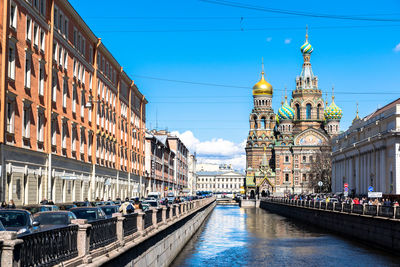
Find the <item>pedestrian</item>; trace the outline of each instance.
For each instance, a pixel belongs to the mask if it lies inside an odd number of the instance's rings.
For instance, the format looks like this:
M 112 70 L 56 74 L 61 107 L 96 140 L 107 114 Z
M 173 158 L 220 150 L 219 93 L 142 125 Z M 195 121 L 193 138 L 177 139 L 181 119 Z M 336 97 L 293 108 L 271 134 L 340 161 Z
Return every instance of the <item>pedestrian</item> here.
M 2 210 L 3 209 L 7 208 L 7 204 L 4 200 L 1 205 Z
M 40 202 L 40 204 L 45 205 L 49 204 L 48 203 L 47 199 L 46 198 L 42 198 L 44 199 Z
M 15 209 L 16 207 L 14 202 L 12 198 L 10 201 L 10 202 L 7 207 L 9 209 Z
M 48 205 L 54 205 L 54 202 L 51 200 L 49 200 L 48 203 Z

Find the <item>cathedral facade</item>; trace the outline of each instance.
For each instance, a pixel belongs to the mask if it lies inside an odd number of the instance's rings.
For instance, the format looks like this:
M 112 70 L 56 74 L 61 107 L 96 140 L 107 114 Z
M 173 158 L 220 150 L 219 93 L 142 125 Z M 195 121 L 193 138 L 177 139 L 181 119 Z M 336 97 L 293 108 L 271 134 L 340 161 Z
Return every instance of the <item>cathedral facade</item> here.
M 250 114 L 250 128 L 247 140 L 246 148 L 246 192 L 250 197 L 260 194 L 270 193 L 275 195 L 307 193 L 313 191 L 308 187 L 308 182 L 312 175 L 310 168 L 316 154 L 322 151 L 330 151 L 330 139 L 339 133 L 340 120 L 342 116 L 342 110 L 335 105 L 333 94 L 331 104 L 324 103 L 321 90 L 318 86 L 318 77 L 313 74 L 310 59 L 313 48 L 308 41 L 308 34 L 306 34 L 306 41 L 300 48 L 304 61 L 300 75 L 296 79 L 296 85 L 289 102 L 287 96 L 276 113 L 272 108 L 273 86 L 265 80 L 264 68 L 262 69 L 260 81 L 254 85 L 252 94 L 254 106 Z

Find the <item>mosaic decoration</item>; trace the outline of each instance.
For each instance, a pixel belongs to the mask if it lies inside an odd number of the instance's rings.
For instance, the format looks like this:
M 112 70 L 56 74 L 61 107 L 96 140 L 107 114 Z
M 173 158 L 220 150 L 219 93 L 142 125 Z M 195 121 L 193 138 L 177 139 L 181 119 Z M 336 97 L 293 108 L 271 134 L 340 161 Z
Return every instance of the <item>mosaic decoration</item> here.
M 326 108 L 324 112 L 325 119 L 328 120 L 339 120 L 341 119 L 343 114 L 342 115 L 342 110 L 332 101 L 331 105 Z
M 311 54 L 313 52 L 313 48 L 309 42 L 307 40 L 300 48 L 302 53 L 305 54 Z
M 293 120 L 295 113 L 294 109 L 290 107 L 286 99 L 285 102 L 280 108 L 278 111 L 278 116 L 279 120 Z

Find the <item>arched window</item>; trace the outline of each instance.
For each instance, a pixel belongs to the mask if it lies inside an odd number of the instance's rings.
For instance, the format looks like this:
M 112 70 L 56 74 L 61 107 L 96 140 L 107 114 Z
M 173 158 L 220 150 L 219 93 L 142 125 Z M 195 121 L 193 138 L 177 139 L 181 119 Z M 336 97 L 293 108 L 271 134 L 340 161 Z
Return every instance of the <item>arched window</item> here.
M 317 109 L 317 118 L 319 121 L 320 117 L 320 114 L 321 104 L 318 104 Z
M 253 117 L 254 123 L 254 128 L 257 129 L 258 129 L 257 117 L 255 116 Z
M 300 108 L 299 104 L 297 104 L 295 105 L 296 109 L 296 116 L 298 120 L 300 120 L 300 116 L 301 118 L 300 113 Z
M 267 127 L 267 122 L 265 117 L 262 117 L 261 122 L 262 120 L 262 125 L 263 129 L 266 129 Z
M 311 104 L 307 104 L 306 107 L 306 119 L 311 119 Z

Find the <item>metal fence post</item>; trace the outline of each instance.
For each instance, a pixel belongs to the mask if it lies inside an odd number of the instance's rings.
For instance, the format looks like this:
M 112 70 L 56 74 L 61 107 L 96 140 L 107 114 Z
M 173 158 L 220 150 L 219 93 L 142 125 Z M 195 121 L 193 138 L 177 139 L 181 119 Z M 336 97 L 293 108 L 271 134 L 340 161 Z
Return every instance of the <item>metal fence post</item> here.
M 123 222 L 125 219 L 121 213 L 114 213 L 113 212 L 112 217 L 117 217 L 116 231 L 117 235 L 117 239 L 119 242 L 120 246 L 124 246 L 124 233 Z
M 0 233 L 0 239 L 3 240 L 1 250 L 1 258 L 0 265 L 3 266 L 17 266 L 20 264 L 16 262 L 14 262 L 14 248 L 18 245 L 24 242 L 20 239 L 17 239 L 17 235 L 16 232 L 10 231 L 3 231 L 1 232 Z
M 90 244 L 90 235 L 91 225 L 87 224 L 87 220 L 85 219 L 76 219 L 71 221 L 72 224 L 76 224 L 79 226 L 77 240 L 78 257 L 83 257 L 83 262 L 85 263 L 89 263 L 93 260 L 89 254 Z

